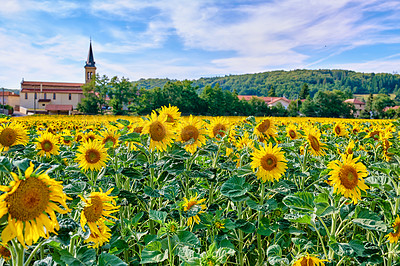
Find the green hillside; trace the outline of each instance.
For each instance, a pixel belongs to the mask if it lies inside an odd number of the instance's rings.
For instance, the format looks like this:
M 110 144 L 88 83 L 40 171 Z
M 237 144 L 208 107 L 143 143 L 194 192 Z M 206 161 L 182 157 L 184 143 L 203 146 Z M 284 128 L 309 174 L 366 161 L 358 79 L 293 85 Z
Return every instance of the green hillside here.
M 295 99 L 299 93 L 303 84 L 307 83 L 310 89 L 311 95 L 313 95 L 319 90 L 340 90 L 348 93 L 359 94 L 379 93 L 390 94 L 398 94 L 400 86 L 400 75 L 396 74 L 382 73 L 364 73 L 346 70 L 327 70 L 298 70 L 286 71 L 280 70 L 253 74 L 233 75 L 229 75 L 221 77 L 201 78 L 197 80 L 192 80 L 193 86 L 197 86 L 201 90 L 208 85 L 213 86 L 218 83 L 223 90 L 235 91 L 239 94 L 246 95 L 252 95 L 267 96 L 271 86 L 274 86 L 277 96 L 285 96 L 291 99 Z M 147 88 L 162 87 L 168 81 L 176 81 L 167 79 L 143 79 L 134 82 L 140 88 Z

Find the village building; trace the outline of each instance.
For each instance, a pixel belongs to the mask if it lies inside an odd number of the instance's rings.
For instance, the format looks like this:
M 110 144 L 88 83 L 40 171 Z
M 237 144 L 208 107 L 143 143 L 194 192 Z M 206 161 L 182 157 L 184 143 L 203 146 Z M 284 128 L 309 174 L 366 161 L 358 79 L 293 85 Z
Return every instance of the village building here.
M 249 101 L 254 97 L 262 100 L 270 107 L 272 107 L 278 105 L 279 103 L 286 109 L 287 109 L 291 101 L 285 97 L 269 97 L 250 95 L 238 95 L 239 100 L 244 100 Z
M 17 93 L 9 91 L 3 91 L 5 90 L 1 91 L 0 92 L 0 105 L 8 105 L 12 107 L 13 107 L 14 110 L 18 111 L 20 102 L 19 96 Z M 6 114 L 11 114 L 11 112 L 6 112 Z
M 84 96 L 83 95 L 82 85 L 91 81 L 95 77 L 96 69 L 91 42 L 90 41 L 89 51 L 85 66 L 85 83 L 50 82 L 42 81 L 28 81 L 22 80 L 21 85 L 21 91 L 19 96 L 20 106 L 19 111 L 25 114 L 71 114 L 78 106 Z
M 358 118 L 363 110 L 365 109 L 366 103 L 359 100 L 355 98 L 353 99 L 348 99 L 343 102 L 348 103 L 350 103 L 354 105 L 356 112 L 353 114 L 355 118 Z

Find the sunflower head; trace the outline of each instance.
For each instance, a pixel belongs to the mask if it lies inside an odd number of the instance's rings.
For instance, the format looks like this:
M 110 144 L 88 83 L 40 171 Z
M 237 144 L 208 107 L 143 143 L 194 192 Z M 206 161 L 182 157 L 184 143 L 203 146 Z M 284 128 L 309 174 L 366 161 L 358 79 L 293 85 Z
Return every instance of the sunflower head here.
M 38 150 L 38 155 L 40 156 L 44 156 L 49 157 L 52 155 L 58 155 L 59 153 L 59 144 L 58 146 L 59 139 L 53 134 L 49 132 L 43 132 L 36 140 L 37 144 L 36 145 L 36 150 Z
M 157 116 L 156 112 L 153 111 L 149 120 L 144 123 L 143 129 L 141 134 L 149 134 L 150 139 L 150 143 L 149 148 L 152 150 L 156 149 L 161 151 L 165 151 L 173 142 L 173 137 L 174 139 L 175 134 L 174 130 L 171 124 L 166 122 L 167 116 L 163 115 Z
M 28 142 L 27 130 L 25 128 L 22 124 L 14 122 L 9 122 L 11 123 L 6 123 L 0 124 L 0 151 L 6 151 L 11 147 L 17 145 L 26 145 Z
M 199 224 L 200 220 L 198 214 L 204 213 L 204 211 L 203 210 L 207 208 L 205 204 L 202 204 L 206 199 L 197 200 L 197 194 L 193 197 L 188 200 L 185 196 L 184 198 L 183 207 L 186 215 L 188 218 L 187 224 L 191 226 L 194 222 L 195 223 Z
M 275 126 L 271 118 L 266 118 L 258 123 L 254 129 L 254 134 L 263 139 L 268 139 L 271 137 L 275 137 L 276 133 L 275 130 Z
M 211 122 L 210 126 L 206 128 L 208 128 L 208 135 L 212 138 L 218 139 L 218 140 L 223 138 L 223 137 L 229 133 L 230 125 L 228 121 L 225 117 L 214 117 Z
M 329 163 L 328 166 L 330 178 L 329 179 L 330 183 L 334 188 L 334 192 L 337 192 L 341 194 L 346 198 L 350 198 L 355 205 L 361 198 L 361 190 L 365 191 L 370 188 L 365 184 L 364 179 L 368 174 L 368 172 L 364 164 L 358 161 L 359 157 L 353 159 L 353 154 L 342 154 L 342 160 L 336 160 Z
M 305 132 L 306 138 L 308 142 L 309 146 L 309 151 L 315 156 L 322 156 L 326 154 L 325 150 L 327 149 L 325 144 L 320 141 L 321 133 L 318 129 L 313 127 L 309 127 Z
M 178 122 L 181 116 L 181 114 L 179 111 L 178 107 L 174 106 L 171 106 L 170 103 L 168 107 L 165 106 L 161 107 L 161 111 L 159 113 L 160 116 L 166 116 L 166 122 L 169 123 L 173 123 L 173 124 Z
M 89 141 L 82 143 L 77 152 L 76 159 L 75 159 L 79 164 L 79 165 L 84 171 L 91 170 L 99 171 L 103 167 L 105 167 L 108 160 L 108 156 L 107 151 L 103 144 L 99 141 L 93 141 L 89 140 Z
M 294 262 L 293 266 L 324 266 L 325 264 L 323 262 L 328 260 L 321 260 L 318 258 L 314 256 L 311 256 L 308 254 L 300 258 Z
M 178 135 L 177 140 L 183 142 L 185 146 L 185 150 L 193 154 L 194 152 L 206 142 L 205 135 L 205 131 L 202 123 L 199 119 L 194 117 L 190 115 L 189 119 L 183 122 L 179 125 L 178 131 Z
M 252 153 L 252 157 L 251 166 L 256 173 L 257 178 L 262 180 L 262 182 L 279 180 L 286 171 L 287 167 L 286 160 L 283 152 L 277 145 L 273 147 L 271 142 L 268 145 L 257 150 Z

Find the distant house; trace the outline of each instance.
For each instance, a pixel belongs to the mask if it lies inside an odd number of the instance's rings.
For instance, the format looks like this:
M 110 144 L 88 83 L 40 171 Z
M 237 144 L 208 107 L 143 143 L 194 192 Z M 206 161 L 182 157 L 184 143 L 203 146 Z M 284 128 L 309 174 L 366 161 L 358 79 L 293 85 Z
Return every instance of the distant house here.
M 89 52 L 85 67 L 85 83 L 52 82 L 38 81 L 28 81 L 22 80 L 21 85 L 21 91 L 19 96 L 20 108 L 20 112 L 27 114 L 70 114 L 78 105 L 84 96 L 83 93 L 82 86 L 86 83 L 89 83 L 95 76 L 96 71 L 91 42 L 90 43 Z
M 396 110 L 400 108 L 400 106 L 390 106 L 392 107 L 389 106 L 387 107 L 386 107 L 382 110 L 385 112 L 389 110 Z
M 288 99 L 284 97 L 267 97 L 263 96 L 247 95 L 238 95 L 239 100 L 244 100 L 248 101 L 252 99 L 254 97 L 262 100 L 270 107 L 275 106 L 279 103 L 286 109 L 287 109 L 291 101 Z
M 343 102 L 348 103 L 349 103 L 353 104 L 356 110 L 356 112 L 352 115 L 357 118 L 359 117 L 361 113 L 365 108 L 366 103 L 359 100 L 355 98 L 353 99 L 348 99 Z
M 2 106 L 4 102 L 4 105 L 7 105 L 11 106 L 15 109 L 13 110 L 19 110 L 20 100 L 19 95 L 13 92 L 9 91 L 4 91 L 4 92 L 0 90 L 0 103 Z

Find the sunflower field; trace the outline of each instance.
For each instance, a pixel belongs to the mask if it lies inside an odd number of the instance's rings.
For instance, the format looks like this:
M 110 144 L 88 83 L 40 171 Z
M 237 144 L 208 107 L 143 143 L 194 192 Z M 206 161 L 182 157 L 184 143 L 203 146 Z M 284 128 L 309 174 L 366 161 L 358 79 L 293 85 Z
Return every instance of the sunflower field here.
M 0 265 L 7 265 L 293 265 L 297 266 L 338 265 L 400 265 L 399 251 L 400 223 L 400 177 L 399 122 L 392 120 L 362 120 L 259 117 L 182 117 L 177 107 L 169 106 L 153 112 L 148 117 L 82 116 L 35 116 L 11 118 L 0 118 Z

